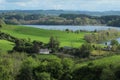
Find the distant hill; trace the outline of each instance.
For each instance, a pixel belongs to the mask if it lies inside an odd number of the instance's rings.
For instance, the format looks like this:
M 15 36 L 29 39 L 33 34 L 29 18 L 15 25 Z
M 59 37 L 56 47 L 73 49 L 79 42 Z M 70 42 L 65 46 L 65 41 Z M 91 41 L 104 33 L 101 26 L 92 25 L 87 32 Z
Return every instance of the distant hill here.
M 9 12 L 14 13 L 12 12 L 17 13 L 25 13 L 29 14 L 27 13 L 32 14 L 38 14 L 51 15 L 57 15 L 55 16 L 62 14 L 84 14 L 94 16 L 99 16 L 112 15 L 120 15 L 120 11 L 110 11 L 98 12 L 84 11 L 74 11 L 70 10 L 72 11 L 68 10 L 0 10 L 0 13 L 4 13 Z

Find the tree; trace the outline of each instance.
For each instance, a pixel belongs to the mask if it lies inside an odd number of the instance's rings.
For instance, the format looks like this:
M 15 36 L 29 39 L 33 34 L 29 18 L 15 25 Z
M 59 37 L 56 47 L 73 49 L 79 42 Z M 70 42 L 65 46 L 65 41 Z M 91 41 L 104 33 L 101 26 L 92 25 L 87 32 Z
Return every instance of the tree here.
M 61 80 L 72 80 L 72 77 L 71 72 L 73 71 L 71 71 L 73 67 L 74 63 L 72 59 L 66 58 L 65 57 L 62 61 L 63 69 L 63 73 L 60 79 Z
M 113 46 L 113 45 L 117 45 L 116 46 L 120 43 L 116 40 L 112 40 L 110 44 Z
M 35 53 L 39 53 L 40 49 L 40 48 L 39 44 L 35 43 L 33 45 L 33 52 Z
M 89 57 L 90 54 L 93 49 L 93 46 L 91 44 L 87 43 L 85 44 L 83 44 L 80 49 L 79 57 L 84 57 L 82 58 L 86 57 Z
M 65 58 L 62 60 L 63 68 L 65 72 L 71 70 L 74 64 L 72 63 L 74 63 L 72 59 L 66 58 Z
M 1 58 L 0 61 L 0 79 L 3 80 L 13 80 L 15 78 L 11 76 L 15 76 L 13 74 L 13 65 L 11 61 L 11 59 L 6 59 L 8 58 L 4 59 L 6 58 Z
M 31 57 L 29 57 L 23 61 L 22 66 L 20 72 L 20 74 L 18 75 L 16 80 L 34 80 L 34 76 L 33 71 L 34 68 L 38 67 L 39 63 L 38 65 L 38 62 Z
M 84 66 L 80 68 L 79 68 L 75 70 L 74 70 L 72 74 L 73 74 L 73 80 L 100 80 L 102 71 L 103 69 L 103 67 L 99 66 Z
M 0 28 L 2 28 L 2 25 L 0 23 Z
M 53 61 L 49 62 L 47 66 L 46 65 L 47 71 L 47 72 L 51 74 L 51 78 L 52 77 L 58 80 L 60 79 L 63 73 L 62 69 L 63 71 L 63 67 L 61 63 L 61 61 L 60 63 L 57 59 L 57 61 Z
M 60 43 L 57 38 L 58 37 L 54 37 L 52 36 L 51 35 L 50 40 L 48 44 L 50 49 L 52 49 L 52 52 L 54 52 L 58 50 L 59 48 Z
M 15 45 L 13 49 L 14 50 L 20 52 L 24 52 L 25 50 L 24 51 L 25 42 L 23 40 L 19 40 L 19 39 L 15 41 Z
M 51 78 L 49 73 L 45 72 L 41 72 L 43 73 L 36 73 L 37 80 L 52 80 L 49 78 Z
M 118 64 L 117 66 L 114 70 L 114 74 L 116 78 L 115 80 L 120 80 L 120 66 Z
M 115 77 L 114 72 L 111 68 L 107 67 L 109 68 L 104 68 L 101 75 L 101 80 L 116 80 Z
M 68 29 L 64 30 L 68 33 L 71 31 Z

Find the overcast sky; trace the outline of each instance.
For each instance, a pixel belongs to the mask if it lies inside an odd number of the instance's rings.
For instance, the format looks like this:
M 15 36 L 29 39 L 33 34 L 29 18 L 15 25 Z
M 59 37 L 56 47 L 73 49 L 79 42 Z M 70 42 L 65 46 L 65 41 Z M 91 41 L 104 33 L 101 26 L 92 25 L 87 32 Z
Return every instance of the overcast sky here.
M 73 10 L 88 11 L 108 11 L 112 10 L 115 11 L 120 11 L 120 0 L 0 0 L 0 10 L 14 10 L 18 9 L 23 10 L 40 10 L 38 9 L 47 10 L 51 9 L 60 10 L 58 9 L 67 10 Z

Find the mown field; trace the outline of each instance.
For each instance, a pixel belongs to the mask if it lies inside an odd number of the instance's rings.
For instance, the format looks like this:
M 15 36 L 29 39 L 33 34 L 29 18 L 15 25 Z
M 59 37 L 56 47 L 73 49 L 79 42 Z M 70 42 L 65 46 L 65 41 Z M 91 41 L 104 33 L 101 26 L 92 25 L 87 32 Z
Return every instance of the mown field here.
M 1 31 L 9 34 L 18 38 L 27 39 L 31 38 L 29 39 L 33 40 L 37 40 L 41 41 L 45 43 L 48 43 L 49 41 L 50 36 L 54 36 L 57 37 L 60 42 L 60 46 L 67 46 L 80 47 L 81 44 L 85 43 L 85 40 L 83 39 L 85 34 L 88 34 L 85 32 L 80 32 L 79 34 L 73 33 L 72 32 L 68 33 L 64 31 L 54 30 L 48 30 L 36 28 L 21 26 L 11 25 L 7 25 L 3 27 Z
M 0 50 L 3 52 L 10 50 L 12 50 L 12 49 L 14 45 L 14 43 L 4 40 L 0 40 Z

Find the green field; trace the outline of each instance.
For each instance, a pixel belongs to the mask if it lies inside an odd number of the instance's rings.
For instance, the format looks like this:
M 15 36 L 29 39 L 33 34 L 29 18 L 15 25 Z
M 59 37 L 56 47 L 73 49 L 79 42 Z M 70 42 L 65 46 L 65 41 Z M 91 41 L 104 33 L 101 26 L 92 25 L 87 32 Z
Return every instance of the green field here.
M 77 47 L 81 47 L 79 46 L 85 42 L 84 38 L 83 40 L 85 34 L 88 34 L 85 32 L 80 32 L 79 34 L 73 33 L 72 32 L 68 33 L 64 31 L 54 30 L 48 30 L 36 28 L 21 26 L 11 25 L 7 25 L 2 28 L 2 32 L 8 33 L 9 34 L 18 38 L 26 39 L 30 38 L 32 40 L 37 40 L 41 41 L 45 43 L 48 43 L 50 36 L 56 36 L 60 42 L 60 46 L 68 46 Z
M 12 50 L 14 43 L 4 40 L 0 40 L 0 50 L 4 52 L 5 51 Z
M 88 63 L 93 63 L 94 65 L 103 66 L 115 65 L 117 65 L 115 64 L 120 65 L 120 55 L 113 55 L 115 56 L 111 56 L 98 59 L 94 60 L 87 61 L 80 63 L 79 61 L 78 64 L 75 65 L 75 68 L 77 68 L 90 64 Z

